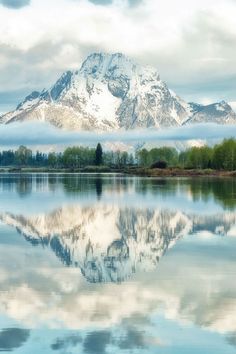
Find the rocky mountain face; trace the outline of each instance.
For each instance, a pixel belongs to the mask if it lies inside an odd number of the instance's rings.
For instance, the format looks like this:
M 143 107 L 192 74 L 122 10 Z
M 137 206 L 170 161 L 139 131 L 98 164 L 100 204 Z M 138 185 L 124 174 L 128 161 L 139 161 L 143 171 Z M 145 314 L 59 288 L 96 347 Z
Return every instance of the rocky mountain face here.
M 189 104 L 191 114 L 190 118 L 184 123 L 200 123 L 205 122 L 209 123 L 226 124 L 235 124 L 236 122 L 235 118 L 235 114 L 230 105 L 224 101 L 222 101 L 219 103 L 211 104 L 206 106 L 198 104 L 192 103 Z
M 180 211 L 165 209 L 151 209 L 121 208 L 117 206 L 82 207 L 78 205 L 59 208 L 51 213 L 28 217 L 6 213 L 0 214 L 0 220 L 4 223 L 16 228 L 24 237 L 27 241 L 36 246 L 49 247 L 66 266 L 79 267 L 85 278 L 91 283 L 104 282 L 119 282 L 129 279 L 133 273 L 152 270 L 156 268 L 161 258 L 169 248 L 173 246 L 180 239 L 186 235 L 201 232 L 224 235 L 232 235 L 236 222 L 236 214 L 198 215 L 188 214 Z
M 31 120 L 46 121 L 57 127 L 76 130 L 101 131 L 109 131 L 121 129 L 126 129 L 178 126 L 188 123 L 205 122 L 216 122 L 221 124 L 236 123 L 236 115 L 228 104 L 224 102 L 208 106 L 187 103 L 170 90 L 162 80 L 155 69 L 138 65 L 121 53 L 112 54 L 96 53 L 89 56 L 78 70 L 65 72 L 57 82 L 49 90 L 41 92 L 33 92 L 21 103 L 17 106 L 16 110 L 0 117 L 0 123 L 8 123 Z

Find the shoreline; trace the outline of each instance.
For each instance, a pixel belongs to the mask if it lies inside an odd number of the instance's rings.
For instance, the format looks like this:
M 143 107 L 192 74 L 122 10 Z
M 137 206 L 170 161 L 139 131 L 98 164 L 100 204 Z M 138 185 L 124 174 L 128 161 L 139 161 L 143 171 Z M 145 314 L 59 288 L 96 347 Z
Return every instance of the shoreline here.
M 236 177 L 236 171 L 226 171 L 214 170 L 206 169 L 208 170 L 200 169 L 190 169 L 192 170 L 184 169 L 173 168 L 161 169 L 150 169 L 140 168 L 136 170 L 131 172 L 134 175 L 144 177 L 167 177 L 165 178 L 174 177 Z
M 14 168 L 6 167 L 0 168 L 0 173 L 5 174 L 9 174 L 40 173 L 48 173 L 55 174 L 60 173 L 79 174 L 77 173 L 84 174 L 92 173 L 97 174 L 107 173 L 116 174 L 121 174 L 129 176 L 146 177 L 164 177 L 168 178 L 173 177 L 236 177 L 236 171 L 225 171 L 206 169 L 208 170 L 194 169 L 168 168 L 166 169 L 154 169 L 137 167 L 129 168 L 124 168 L 120 169 L 116 168 L 111 168 L 103 166 L 104 167 L 91 167 L 80 169 L 67 169 L 45 168 L 31 168 L 27 167 L 19 168 Z

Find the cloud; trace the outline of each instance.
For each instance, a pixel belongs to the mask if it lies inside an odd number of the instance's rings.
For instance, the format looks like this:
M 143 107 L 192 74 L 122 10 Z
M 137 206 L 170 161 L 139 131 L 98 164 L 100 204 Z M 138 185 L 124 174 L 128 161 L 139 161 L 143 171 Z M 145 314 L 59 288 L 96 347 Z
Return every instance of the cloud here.
M 132 6 L 136 6 L 142 3 L 143 0 L 128 0 L 131 7 Z
M 112 3 L 116 3 L 116 0 L 88 0 L 94 4 L 99 5 L 111 5 Z M 127 4 L 127 5 L 131 7 L 139 5 L 143 0 L 123 0 L 124 5 L 126 2 Z
M 52 85 L 61 72 L 73 68 L 79 68 L 82 62 L 93 51 L 122 52 L 142 64 L 154 65 L 168 85 L 188 100 L 199 101 L 206 99 L 217 101 L 222 99 L 234 101 L 236 89 L 235 46 L 236 34 L 234 14 L 236 10 L 236 2 L 229 0 L 206 0 L 192 1 L 182 0 L 174 2 L 170 0 L 155 0 L 129 1 L 129 7 L 127 1 L 95 1 L 49 0 L 34 0 L 30 6 L 25 7 L 20 11 L 10 11 L 2 6 L 0 13 L 0 85 L 2 92 L 21 90 L 39 90 Z M 94 6 L 95 2 L 100 5 L 105 3 L 110 6 Z M 16 97 L 15 106 L 18 102 L 18 97 Z M 3 0 L 9 4 L 9 0 Z
M 82 339 L 79 334 L 74 334 L 76 335 L 72 335 L 65 337 L 55 339 L 57 340 L 51 345 L 51 349 L 55 351 L 67 350 L 68 348 L 75 347 L 80 343 L 81 343 Z
M 235 333 L 231 333 L 228 337 L 227 335 L 227 340 L 229 344 L 235 347 L 236 347 L 236 332 L 233 332 Z
M 143 349 L 147 348 L 147 339 L 145 336 L 144 332 L 140 331 L 133 327 L 132 328 L 128 328 L 125 332 L 119 339 L 112 335 L 112 332 L 108 331 L 96 331 L 89 333 L 86 337 L 84 341 L 84 352 L 87 354 L 105 354 L 107 345 L 111 343 L 116 345 L 120 350 L 129 350 L 129 351 L 137 349 Z
M 29 337 L 30 333 L 30 331 L 25 329 L 15 328 L 7 328 L 9 329 L 4 329 L 0 331 L 0 351 L 11 351 L 20 347 L 26 342 Z
M 167 128 L 158 130 L 152 129 L 110 132 L 106 133 L 86 132 L 79 132 L 67 131 L 56 128 L 46 123 L 38 122 L 26 122 L 24 123 L 14 123 L 6 125 L 0 125 L 0 137 L 1 135 L 0 146 L 2 150 L 4 147 L 16 147 L 20 145 L 35 146 L 72 145 L 81 145 L 79 144 L 93 145 L 99 142 L 104 143 L 111 143 L 120 142 L 134 144 L 139 143 L 148 143 L 168 145 L 168 142 L 181 142 L 185 143 L 189 141 L 196 140 L 211 142 L 211 141 L 220 140 L 236 136 L 236 125 L 219 125 L 211 123 L 187 125 L 181 127 Z
M 26 6 L 29 5 L 31 0 L 0 0 L 0 4 L 1 4 L 6 7 L 14 9 L 18 9 Z
M 84 352 L 87 354 L 105 354 L 106 352 L 106 346 L 110 343 L 111 337 L 111 333 L 108 331 L 96 331 L 89 333 L 86 337 L 84 343 Z
M 121 350 L 126 350 L 143 349 L 147 347 L 146 339 L 144 334 L 145 333 L 134 328 L 129 328 L 127 331 L 127 332 L 123 338 L 121 338 L 118 345 Z
M 91 2 L 97 5 L 105 5 L 112 4 L 113 0 L 88 0 Z

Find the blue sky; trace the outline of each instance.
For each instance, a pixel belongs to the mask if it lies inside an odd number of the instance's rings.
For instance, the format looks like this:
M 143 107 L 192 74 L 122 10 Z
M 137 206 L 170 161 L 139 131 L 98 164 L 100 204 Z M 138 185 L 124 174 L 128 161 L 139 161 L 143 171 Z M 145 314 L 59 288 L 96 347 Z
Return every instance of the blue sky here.
M 41 90 L 52 85 L 64 70 L 79 68 L 86 56 L 95 51 L 116 52 L 121 52 L 133 58 L 138 62 L 156 67 L 162 78 L 178 94 L 188 101 L 195 101 L 207 103 L 224 99 L 229 102 L 236 101 L 236 29 L 235 24 L 236 0 L 181 0 L 177 1 L 169 0 L 0 0 L 0 112 L 4 112 L 16 106 L 23 97 L 33 90 Z

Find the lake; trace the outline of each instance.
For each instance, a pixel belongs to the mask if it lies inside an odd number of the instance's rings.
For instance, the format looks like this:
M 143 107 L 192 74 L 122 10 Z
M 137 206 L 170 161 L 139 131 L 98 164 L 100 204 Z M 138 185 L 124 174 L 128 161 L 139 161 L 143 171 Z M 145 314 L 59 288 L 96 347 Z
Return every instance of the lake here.
M 195 179 L 159 179 L 132 177 L 109 174 L 100 175 L 60 174 L 0 174 L 0 351 L 27 354 L 55 353 L 64 354 L 154 353 L 167 354 L 236 354 L 236 179 L 199 178 Z

